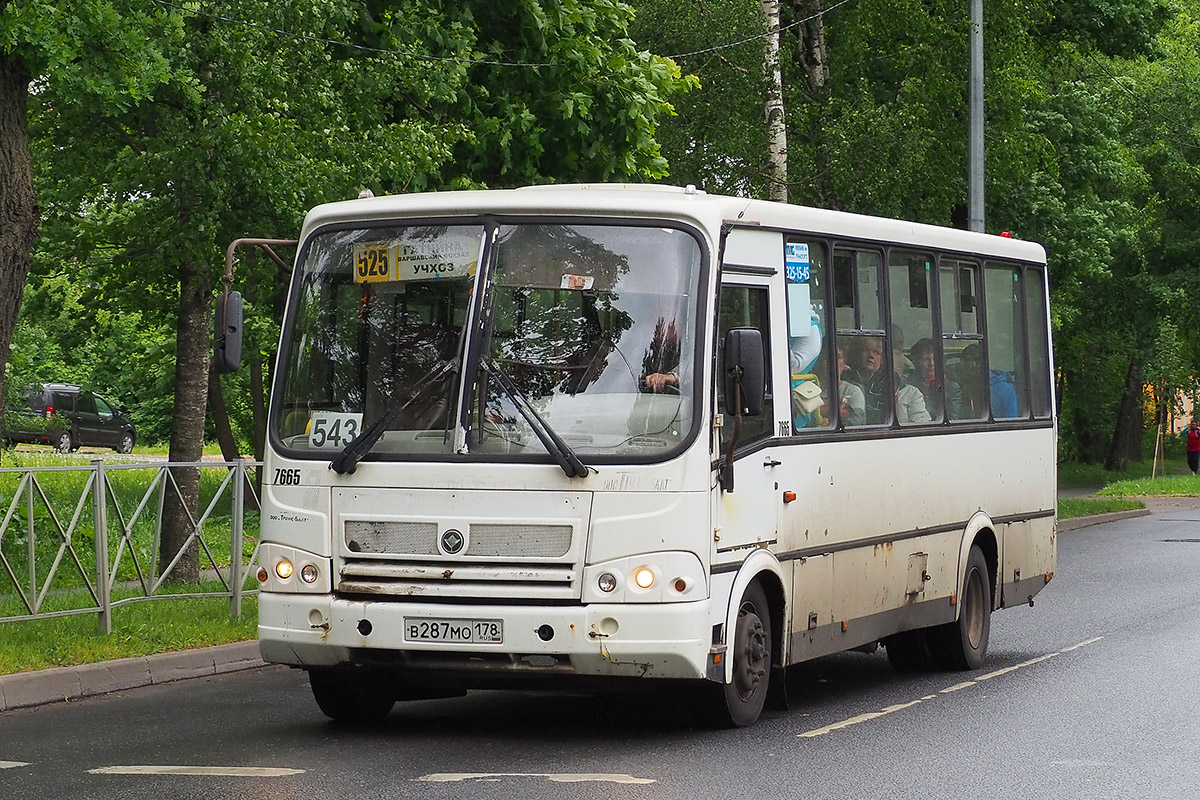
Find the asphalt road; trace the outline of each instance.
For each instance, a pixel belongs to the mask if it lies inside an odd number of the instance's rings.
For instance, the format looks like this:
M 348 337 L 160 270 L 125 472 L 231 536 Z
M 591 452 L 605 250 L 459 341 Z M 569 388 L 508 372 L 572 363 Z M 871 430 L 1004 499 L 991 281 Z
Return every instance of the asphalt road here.
M 790 710 L 769 713 L 751 730 L 711 731 L 695 726 L 687 699 L 664 694 L 641 697 L 482 692 L 460 699 L 400 704 L 382 728 L 356 732 L 327 723 L 310 699 L 303 673 L 274 668 L 137 689 L 113 695 L 0 714 L 0 798 L 415 798 L 923 798 L 1194 798 L 1200 795 L 1200 625 L 1200 510 L 1181 508 L 1062 534 L 1059 573 L 1034 606 L 1000 612 L 993 619 L 990 659 L 980 672 L 899 675 L 881 654 L 843 654 L 797 668 L 789 676 Z

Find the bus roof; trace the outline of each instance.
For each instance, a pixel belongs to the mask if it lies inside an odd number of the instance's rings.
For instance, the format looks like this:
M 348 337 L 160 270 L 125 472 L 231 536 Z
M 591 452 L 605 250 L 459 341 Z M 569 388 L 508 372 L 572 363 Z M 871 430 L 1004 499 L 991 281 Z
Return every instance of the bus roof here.
M 630 219 L 683 219 L 710 226 L 725 223 L 740 227 L 812 233 L 837 239 L 875 240 L 1041 263 L 1046 261 L 1045 249 L 1039 244 L 1017 239 L 907 221 L 724 195 L 711 195 L 692 186 L 683 187 L 653 184 L 611 184 L 554 184 L 511 189 L 450 191 L 381 196 L 324 204 L 311 209 L 305 221 L 302 239 L 319 226 L 360 221 L 377 221 L 419 217 L 442 217 L 489 214 L 572 216 L 591 214 Z

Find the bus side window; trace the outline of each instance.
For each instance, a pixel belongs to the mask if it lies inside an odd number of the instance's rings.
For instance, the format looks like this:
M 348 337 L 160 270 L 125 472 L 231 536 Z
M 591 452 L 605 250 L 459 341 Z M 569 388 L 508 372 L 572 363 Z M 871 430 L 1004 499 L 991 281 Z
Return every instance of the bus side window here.
M 843 424 L 887 425 L 892 419 L 893 378 L 889 355 L 890 338 L 883 328 L 882 254 L 877 250 L 837 248 L 834 252 L 833 261 L 837 333 L 838 343 L 842 348 L 846 366 L 839 376 L 839 380 L 853 385 L 862 392 L 864 399 L 863 421 L 859 423 L 854 412 L 842 411 Z M 853 390 L 839 386 L 839 401 L 844 400 L 847 394 L 857 395 Z
M 980 269 L 976 263 L 943 257 L 939 262 L 938 274 L 942 322 L 943 363 L 948 380 L 953 380 L 961 388 L 961 402 L 947 406 L 947 412 L 951 421 L 975 421 L 988 419 L 986 374 L 984 370 L 982 347 L 983 337 L 979 328 L 977 299 L 978 295 L 977 278 Z
M 1042 270 L 1030 267 L 1025 270 L 1025 304 L 1030 360 L 1031 394 L 1032 411 L 1035 418 L 1048 418 L 1051 414 L 1049 346 L 1047 329 L 1048 319 L 1045 300 L 1046 296 L 1045 275 Z
M 765 363 L 771 364 L 769 332 L 768 291 L 766 287 L 723 285 L 721 289 L 717 336 L 716 340 L 718 349 L 717 360 L 718 365 L 723 364 L 722 348 L 726 332 L 735 327 L 757 327 L 763 334 Z M 773 433 L 774 415 L 771 410 L 772 393 L 770 380 L 771 372 L 768 368 L 766 374 L 767 383 L 766 402 L 763 413 L 755 416 L 744 416 L 739 441 L 739 446 L 770 437 Z M 725 402 L 722 390 L 723 381 L 717 381 L 717 412 L 726 415 L 726 422 L 720 429 L 721 442 L 724 447 L 732 436 L 734 426 Z
M 987 323 L 987 347 L 991 412 L 994 419 L 1028 418 L 1029 397 L 1025 358 L 1025 316 L 1021 307 L 1023 291 L 1020 269 L 1007 264 L 989 262 L 984 270 Z
M 938 349 L 934 342 L 933 315 L 930 303 L 933 258 L 931 254 L 894 250 L 889 255 L 889 282 L 891 305 L 893 364 L 896 374 L 895 411 L 900 425 L 942 422 L 947 398 L 953 404 L 961 399 L 955 382 L 946 383 L 938 361 Z
M 838 419 L 830 410 L 831 386 L 829 329 L 825 305 L 826 270 L 825 247 L 822 243 L 788 237 L 785 246 L 785 270 L 792 429 L 794 433 L 814 429 L 826 429 Z

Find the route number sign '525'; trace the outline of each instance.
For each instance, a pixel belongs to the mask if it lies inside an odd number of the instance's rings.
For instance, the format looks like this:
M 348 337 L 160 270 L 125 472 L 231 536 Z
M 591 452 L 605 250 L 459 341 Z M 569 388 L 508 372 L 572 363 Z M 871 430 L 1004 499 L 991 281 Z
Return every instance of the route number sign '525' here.
M 354 262 L 355 266 L 355 280 L 359 283 L 367 283 L 393 280 L 392 267 L 393 262 L 392 253 L 392 248 L 386 244 L 356 245 Z

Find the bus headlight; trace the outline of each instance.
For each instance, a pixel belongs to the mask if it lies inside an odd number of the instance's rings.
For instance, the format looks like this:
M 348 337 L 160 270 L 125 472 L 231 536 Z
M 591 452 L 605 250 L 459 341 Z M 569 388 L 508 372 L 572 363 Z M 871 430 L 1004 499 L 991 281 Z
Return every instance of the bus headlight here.
M 272 542 L 262 542 L 258 554 L 258 564 L 255 568 L 261 589 L 268 592 L 323 594 L 331 591 L 332 566 L 331 559 L 312 552 L 282 545 Z
M 642 589 L 649 589 L 654 585 L 655 577 L 653 570 L 648 567 L 643 566 L 636 569 L 634 573 L 634 581 L 637 586 Z
M 583 601 L 599 603 L 638 603 L 693 602 L 707 599 L 708 581 L 707 571 L 698 554 L 686 551 L 662 551 L 609 560 L 586 567 L 583 584 Z

